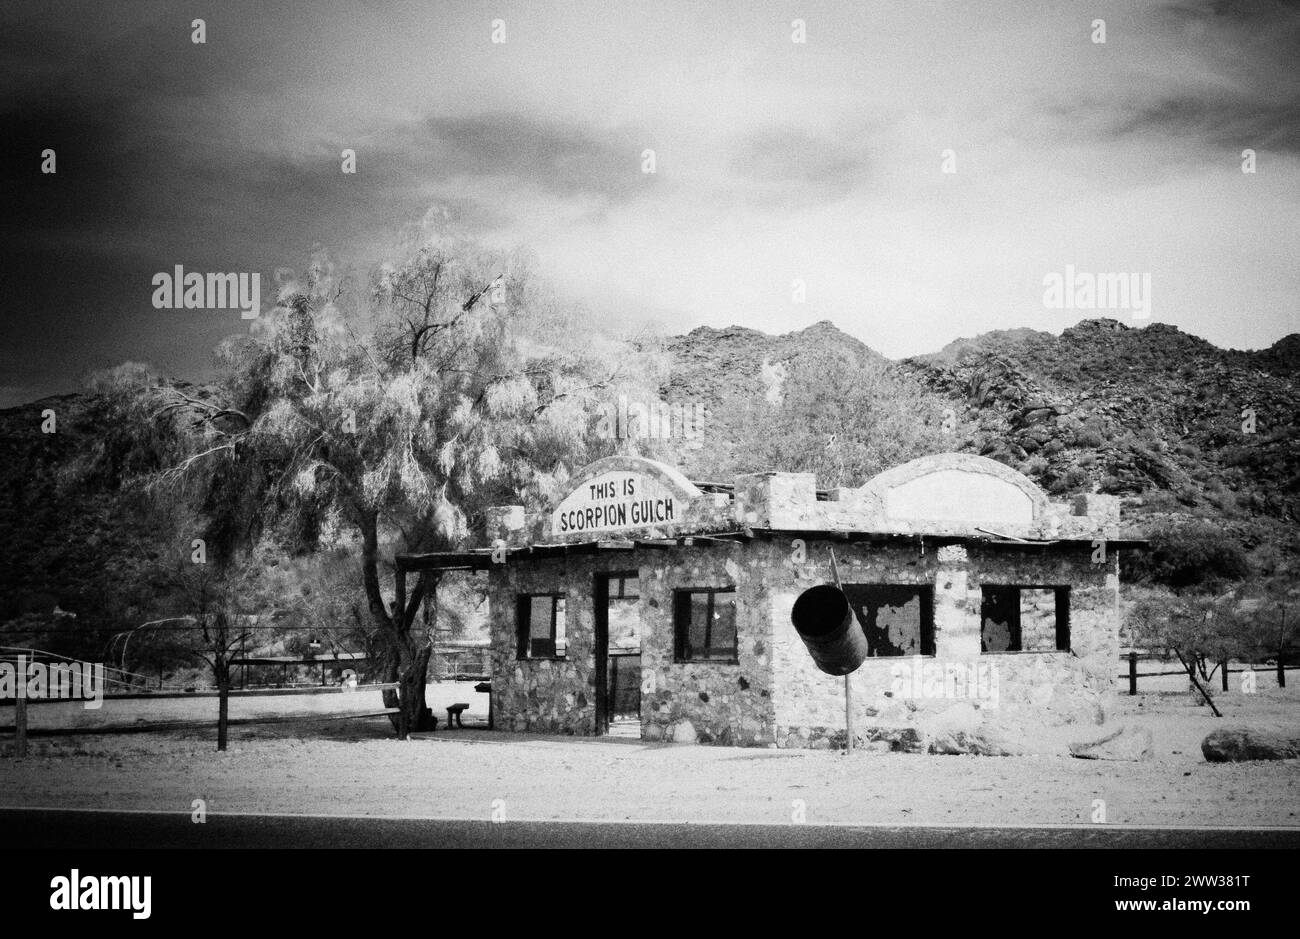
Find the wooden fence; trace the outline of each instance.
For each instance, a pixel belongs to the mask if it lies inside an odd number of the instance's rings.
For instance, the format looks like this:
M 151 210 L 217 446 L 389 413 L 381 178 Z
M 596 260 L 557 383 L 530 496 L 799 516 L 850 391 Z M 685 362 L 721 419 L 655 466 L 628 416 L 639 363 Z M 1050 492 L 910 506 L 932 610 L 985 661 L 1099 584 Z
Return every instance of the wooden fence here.
M 1173 671 L 1143 672 L 1137 671 L 1139 658 L 1146 660 L 1167 661 L 1162 657 L 1133 650 L 1121 655 L 1121 660 L 1126 660 L 1128 665 L 1127 671 L 1117 677 L 1129 679 L 1129 695 L 1138 695 L 1138 678 L 1166 676 L 1188 676 L 1187 670 L 1181 667 Z M 1248 664 L 1241 668 L 1230 669 L 1228 661 L 1219 662 L 1218 670 L 1221 674 L 1221 686 L 1223 691 L 1229 691 L 1229 674 L 1234 673 L 1239 674 L 1248 671 L 1264 672 L 1275 669 L 1279 688 L 1284 688 L 1286 684 L 1285 671 L 1300 668 L 1300 665 L 1283 665 L 1286 656 L 1279 656 L 1275 665 L 1254 665 Z

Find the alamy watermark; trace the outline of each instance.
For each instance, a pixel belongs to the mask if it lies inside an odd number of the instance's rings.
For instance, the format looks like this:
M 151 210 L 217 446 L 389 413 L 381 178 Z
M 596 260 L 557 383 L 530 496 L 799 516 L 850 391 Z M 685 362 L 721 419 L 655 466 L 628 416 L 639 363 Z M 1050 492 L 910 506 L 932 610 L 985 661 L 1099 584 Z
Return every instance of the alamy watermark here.
M 988 707 L 998 708 L 1000 698 L 997 663 L 988 661 L 944 663 L 916 656 L 906 661 L 891 665 L 892 687 L 893 696 L 903 699 L 967 699 L 978 700 Z
M 50 883 L 51 891 L 50 908 L 57 911 L 102 910 L 128 910 L 136 920 L 148 919 L 151 914 L 151 893 L 152 879 L 150 875 L 112 876 L 83 875 L 74 867 L 67 876 L 55 876 Z
M 1066 265 L 1064 273 L 1050 272 L 1043 277 L 1043 303 L 1045 308 L 1059 310 L 1098 310 L 1102 309 L 1131 311 L 1134 319 L 1148 319 L 1151 312 L 1151 273 L 1095 273 L 1076 271 L 1073 265 Z
M 173 272 L 159 272 L 153 276 L 151 283 L 155 288 L 152 299 L 154 309 L 239 309 L 243 320 L 257 319 L 260 313 L 261 298 L 260 273 L 214 273 L 184 272 L 182 265 L 175 265 Z
M 84 700 L 84 709 L 97 710 L 102 707 L 105 681 L 105 668 L 102 663 L 76 662 L 59 662 L 47 664 L 39 661 L 30 661 L 23 655 L 18 655 L 16 664 L 8 661 L 0 662 L 0 699 Z
M 646 403 L 635 401 L 630 402 L 626 396 L 620 395 L 616 402 L 608 402 L 602 405 L 596 428 L 598 434 L 605 439 L 626 439 L 631 437 L 661 439 L 674 438 L 695 439 L 702 435 L 706 412 L 702 404 L 670 404 L 656 399 Z

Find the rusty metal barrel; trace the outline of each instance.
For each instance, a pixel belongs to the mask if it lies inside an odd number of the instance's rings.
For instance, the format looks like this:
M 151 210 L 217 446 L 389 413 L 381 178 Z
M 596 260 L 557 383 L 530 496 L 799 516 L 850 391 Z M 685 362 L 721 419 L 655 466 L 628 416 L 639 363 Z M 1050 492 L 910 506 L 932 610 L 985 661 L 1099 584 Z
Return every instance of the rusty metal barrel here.
M 865 634 L 858 624 L 847 597 L 841 589 L 831 584 L 824 584 L 807 589 L 796 599 L 791 614 L 792 622 L 818 668 L 825 673 L 833 675 L 846 675 L 857 669 L 868 655 L 868 646 Z

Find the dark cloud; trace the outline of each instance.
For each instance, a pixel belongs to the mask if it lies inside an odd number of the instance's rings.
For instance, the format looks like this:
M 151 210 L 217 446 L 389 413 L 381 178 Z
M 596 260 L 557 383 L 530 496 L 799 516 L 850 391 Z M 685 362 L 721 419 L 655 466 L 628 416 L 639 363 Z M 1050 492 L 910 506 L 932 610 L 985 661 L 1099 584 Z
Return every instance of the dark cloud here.
M 1167 4 L 1165 8 L 1172 16 L 1186 20 L 1207 20 L 1211 19 L 1252 23 L 1264 22 L 1268 23 L 1285 22 L 1300 14 L 1300 0 L 1185 0 L 1185 2 Z
M 1223 78 L 1219 83 L 1160 97 L 1123 116 L 1114 129 L 1118 135 L 1151 132 L 1178 137 L 1193 137 L 1227 150 L 1252 149 L 1300 153 L 1300 73 L 1295 68 L 1300 59 L 1300 3 L 1295 0 L 1186 0 L 1163 7 L 1157 22 L 1170 30 L 1180 50 L 1198 57 Z
M 434 117 L 388 134 L 380 146 L 406 162 L 409 172 L 419 168 L 432 179 L 445 180 L 463 176 L 496 177 L 524 182 L 561 196 L 594 196 L 620 203 L 645 191 L 648 180 L 641 170 L 642 151 L 647 148 L 645 139 L 626 131 L 600 132 L 572 124 L 545 121 L 513 114 L 491 114 L 462 117 Z
M 797 202 L 822 203 L 842 198 L 868 176 L 869 160 L 865 151 L 854 147 L 841 138 L 818 137 L 797 128 L 768 128 L 748 136 L 740 141 L 730 161 L 730 171 L 750 187 L 756 199 L 786 205 Z
M 67 3 L 0 4 L 0 330 L 0 404 L 70 387 L 86 369 L 134 358 L 186 376 L 201 373 L 218 338 L 243 328 L 238 318 L 151 309 L 149 277 L 178 263 L 192 270 L 262 271 L 301 263 L 316 243 L 361 269 L 436 203 L 442 219 L 469 234 L 512 240 L 516 232 L 545 230 L 534 215 L 557 207 L 575 226 L 557 239 L 580 271 L 605 222 L 644 231 L 645 271 L 673 270 L 674 210 L 699 209 L 701 219 L 762 231 L 777 212 L 832 205 L 846 213 L 881 169 L 913 156 L 909 128 L 869 124 L 881 113 L 909 115 L 911 82 L 924 91 L 950 79 L 927 67 L 863 96 L 847 80 L 864 53 L 849 31 L 807 48 L 809 72 L 782 76 L 762 38 L 785 35 L 731 16 L 712 69 L 697 70 L 683 34 L 693 21 L 689 4 L 638 11 L 648 32 L 623 73 L 566 58 L 568 21 L 554 16 L 520 20 L 508 47 L 488 49 L 483 19 L 465 4 L 271 4 L 230 0 L 193 10 L 171 2 Z M 1187 139 L 1194 159 L 1210 148 L 1300 151 L 1297 3 L 1189 2 L 1143 14 L 1140 54 L 1183 50 L 1166 77 L 1149 57 L 1139 64 L 1152 85 L 1131 82 L 1090 47 L 1073 71 L 1104 68 L 1083 94 L 1061 91 L 1041 68 L 1026 74 L 1029 95 L 1061 98 L 1038 109 L 1022 98 L 970 120 L 1029 141 L 1029 153 L 1075 141 L 1113 153 L 1118 139 L 1143 135 Z M 747 63 L 762 79 L 742 107 L 730 99 L 730 63 Z M 627 32 L 596 5 L 582 29 L 612 44 Z M 918 62 L 952 53 L 952 40 L 903 38 Z M 1025 68 L 1028 59 L 971 66 L 967 84 L 976 87 L 999 70 Z M 764 107 L 764 92 L 783 102 L 793 87 L 807 90 L 806 109 Z M 676 69 L 718 79 L 689 87 L 666 78 Z M 207 45 L 189 42 L 193 17 L 207 19 Z M 41 150 L 57 151 L 58 174 L 40 174 Z M 658 175 L 641 173 L 641 152 L 657 149 Z M 344 147 L 357 150 L 357 174 L 339 172 Z M 666 142 L 699 133 L 689 158 Z M 630 106 L 657 83 L 663 96 L 645 107 Z M 624 85 L 584 90 L 587 73 Z M 981 30 L 1000 25 L 988 12 L 974 14 Z M 827 129 L 838 116 L 858 123 L 841 131 Z M 699 166 L 675 164 L 698 155 Z
M 1115 134 L 1158 133 L 1166 136 L 1194 138 L 1231 151 L 1250 148 L 1262 151 L 1300 153 L 1300 98 L 1276 104 L 1268 104 L 1245 98 L 1218 98 L 1187 96 L 1166 97 L 1140 108 L 1137 113 L 1121 121 L 1114 129 Z

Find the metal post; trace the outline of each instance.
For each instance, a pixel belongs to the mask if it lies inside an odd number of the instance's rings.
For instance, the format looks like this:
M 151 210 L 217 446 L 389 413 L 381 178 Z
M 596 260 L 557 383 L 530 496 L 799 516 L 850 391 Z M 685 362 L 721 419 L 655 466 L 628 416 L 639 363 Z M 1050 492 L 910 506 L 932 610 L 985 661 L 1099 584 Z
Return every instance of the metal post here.
M 850 680 L 851 674 L 844 675 L 845 695 L 846 723 L 846 753 L 851 754 L 853 751 L 854 743 L 853 739 L 854 735 L 852 713 L 852 700 Z
M 1138 694 L 1137 685 L 1138 674 L 1137 671 L 1137 654 L 1134 650 L 1129 653 L 1129 695 L 1134 696 Z
M 853 750 L 852 698 L 850 681 L 852 673 L 846 673 L 844 677 L 844 687 L 846 722 L 846 754 L 851 754 Z M 842 590 L 842 586 L 833 547 L 830 552 L 832 574 L 836 588 Z

